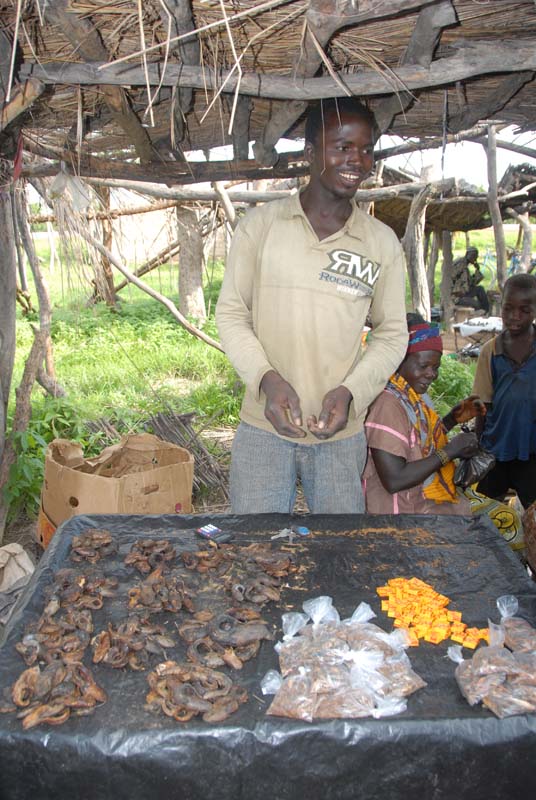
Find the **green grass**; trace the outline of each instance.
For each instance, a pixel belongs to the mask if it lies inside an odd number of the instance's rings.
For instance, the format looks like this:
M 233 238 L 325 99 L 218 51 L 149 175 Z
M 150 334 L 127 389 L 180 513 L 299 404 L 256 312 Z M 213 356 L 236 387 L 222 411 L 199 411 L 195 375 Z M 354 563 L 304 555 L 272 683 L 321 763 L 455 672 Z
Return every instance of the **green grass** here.
M 57 377 L 74 403 L 79 403 L 82 418 L 90 420 L 103 416 L 136 426 L 141 419 L 159 410 L 188 411 L 195 410 L 210 417 L 221 408 L 222 414 L 221 422 L 229 424 L 237 423 L 239 399 L 235 388 L 236 376 L 225 356 L 192 336 L 173 319 L 166 308 L 135 287 L 127 287 L 120 295 L 121 300 L 117 310 L 110 309 L 101 303 L 88 306 L 89 286 L 73 287 L 67 299 L 59 271 L 50 277 L 44 267 L 45 278 L 49 284 L 53 310 L 52 336 Z M 13 386 L 18 384 L 32 339 L 29 320 L 21 316 L 18 321 L 16 365 Z M 147 283 L 163 293 L 176 282 L 176 269 L 167 266 L 144 277 Z M 211 283 L 207 285 L 207 301 L 213 310 L 223 271 L 222 264 L 217 264 L 212 271 Z M 206 333 L 217 335 L 212 315 L 205 326 Z M 40 392 L 36 389 L 35 400 L 38 406 L 41 400 Z M 199 405 L 199 397 L 206 398 L 206 405 Z M 176 294 L 170 298 L 179 303 Z
M 201 426 L 211 419 L 215 425 L 237 425 L 243 389 L 225 355 L 188 333 L 170 314 L 165 307 L 132 285 L 122 290 L 117 311 L 102 304 L 87 304 L 92 288 L 74 268 L 67 275 L 57 267 L 51 276 L 48 266 L 48 243 L 41 238 L 38 243 L 43 273 L 49 289 L 53 311 L 52 336 L 57 379 L 67 392 L 67 399 L 51 399 L 36 383 L 32 396 L 32 418 L 27 430 L 17 441 L 18 459 L 12 470 L 6 494 L 11 506 L 10 518 L 22 510 L 36 512 L 42 479 L 44 451 L 52 438 L 61 437 L 81 441 L 87 455 L 95 454 L 103 447 L 100 438 L 89 433 L 85 422 L 105 418 L 122 431 L 141 431 L 149 417 L 159 412 L 196 413 L 196 424 Z M 37 321 L 36 314 L 26 318 L 19 312 L 17 323 L 17 347 L 9 409 L 10 419 L 13 415 L 15 394 L 33 338 L 31 324 Z M 203 330 L 217 338 L 213 314 L 223 275 L 223 265 L 217 262 L 208 269 L 205 284 L 206 302 L 211 314 Z M 178 304 L 176 266 L 167 264 L 144 277 L 146 282 Z M 37 308 L 37 299 L 32 289 L 32 302 Z

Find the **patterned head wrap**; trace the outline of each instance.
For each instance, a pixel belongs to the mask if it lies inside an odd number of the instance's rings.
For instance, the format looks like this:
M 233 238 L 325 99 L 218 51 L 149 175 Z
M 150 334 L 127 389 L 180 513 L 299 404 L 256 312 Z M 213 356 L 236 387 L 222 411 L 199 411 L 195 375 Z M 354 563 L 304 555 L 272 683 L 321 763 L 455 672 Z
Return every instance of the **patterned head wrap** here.
M 424 351 L 432 351 L 443 352 L 443 345 L 440 333 L 439 327 L 425 323 L 421 324 L 414 324 L 409 326 L 409 339 L 407 351 L 407 355 L 417 352 Z

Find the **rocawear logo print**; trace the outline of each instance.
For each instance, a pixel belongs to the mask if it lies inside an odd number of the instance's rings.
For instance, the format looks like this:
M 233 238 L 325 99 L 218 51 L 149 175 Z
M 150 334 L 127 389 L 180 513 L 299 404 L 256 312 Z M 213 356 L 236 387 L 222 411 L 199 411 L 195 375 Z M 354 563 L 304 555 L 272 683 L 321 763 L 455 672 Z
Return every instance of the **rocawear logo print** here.
M 373 294 L 374 287 L 380 273 L 381 265 L 359 254 L 348 251 L 337 249 L 328 254 L 331 260 L 329 264 L 319 275 L 319 280 L 326 281 L 337 285 L 337 291 L 353 295 L 369 296 Z

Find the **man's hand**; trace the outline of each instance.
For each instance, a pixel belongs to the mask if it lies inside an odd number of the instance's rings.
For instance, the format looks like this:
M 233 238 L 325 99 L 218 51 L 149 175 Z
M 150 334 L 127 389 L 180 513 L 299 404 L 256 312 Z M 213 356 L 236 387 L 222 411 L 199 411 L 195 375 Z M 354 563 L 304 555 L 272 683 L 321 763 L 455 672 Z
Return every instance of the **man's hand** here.
M 279 434 L 285 436 L 295 438 L 302 438 L 307 435 L 301 427 L 302 423 L 302 415 L 299 398 L 293 387 L 274 370 L 270 370 L 263 376 L 260 386 L 266 397 L 265 416 Z
M 351 392 L 345 386 L 340 386 L 335 389 L 328 392 L 324 397 L 320 414 L 317 421 L 316 416 L 312 416 L 307 419 L 307 426 L 310 432 L 319 439 L 327 439 L 346 427 L 349 408 L 352 398 Z
M 451 414 L 456 424 L 459 424 L 467 422 L 477 417 L 482 417 L 486 415 L 486 407 L 483 401 L 481 401 L 478 395 L 472 395 L 457 403 L 451 410 Z

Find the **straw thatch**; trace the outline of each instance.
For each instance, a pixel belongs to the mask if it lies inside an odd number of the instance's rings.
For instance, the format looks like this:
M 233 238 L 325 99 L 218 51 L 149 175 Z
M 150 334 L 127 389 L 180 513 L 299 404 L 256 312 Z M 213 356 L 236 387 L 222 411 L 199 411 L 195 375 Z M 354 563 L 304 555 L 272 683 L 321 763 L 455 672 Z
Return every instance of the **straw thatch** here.
M 175 183 L 189 170 L 179 163 L 182 151 L 235 143 L 235 151 L 243 160 L 245 140 L 267 143 L 258 159 L 268 162 L 271 139 L 268 123 L 277 134 L 290 124 L 287 136 L 300 137 L 303 131 L 299 113 L 304 108 L 297 98 L 346 92 L 363 93 L 393 134 L 423 139 L 470 127 L 480 118 L 490 118 L 528 130 L 536 128 L 536 3 L 532 0 L 521 2 L 458 0 L 372 2 L 368 0 L 275 0 L 259 3 L 252 0 L 192 0 L 124 0 L 3 0 L 0 4 L 0 63 L 5 99 L 0 138 L 0 156 L 12 157 L 19 130 L 23 131 L 25 151 L 51 157 L 61 154 L 80 174 L 100 174 L 110 163 L 114 169 L 145 169 L 146 179 Z M 219 94 L 211 86 L 222 82 L 221 70 L 232 70 L 232 79 Z M 98 70 L 93 62 L 109 64 L 127 56 L 127 61 Z M 189 38 L 175 39 L 194 27 L 198 32 Z M 419 23 L 420 39 L 410 38 Z M 11 45 L 15 38 L 17 46 L 12 59 Z M 254 97 L 257 88 L 268 97 Z

